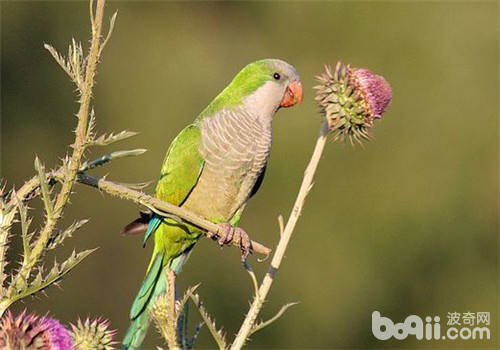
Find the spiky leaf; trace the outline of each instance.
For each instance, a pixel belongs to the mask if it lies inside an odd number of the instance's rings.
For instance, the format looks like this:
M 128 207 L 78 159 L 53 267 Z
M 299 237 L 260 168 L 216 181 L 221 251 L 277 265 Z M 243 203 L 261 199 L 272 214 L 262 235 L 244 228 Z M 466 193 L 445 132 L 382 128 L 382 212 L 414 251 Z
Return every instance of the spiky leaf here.
M 105 146 L 113 143 L 119 141 L 132 137 L 138 134 L 137 132 L 127 131 L 123 131 L 116 134 L 112 133 L 108 135 L 104 134 L 97 138 L 89 142 L 89 146 Z

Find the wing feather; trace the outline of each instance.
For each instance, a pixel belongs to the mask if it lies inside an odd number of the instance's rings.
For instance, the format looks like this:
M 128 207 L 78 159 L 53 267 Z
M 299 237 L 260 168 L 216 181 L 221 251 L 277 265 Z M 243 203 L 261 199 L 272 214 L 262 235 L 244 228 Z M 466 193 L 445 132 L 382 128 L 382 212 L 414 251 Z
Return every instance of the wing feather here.
M 163 163 L 159 180 L 156 189 L 156 197 L 162 200 L 173 204 L 179 206 L 183 204 L 197 183 L 203 168 L 204 161 L 199 151 L 199 147 L 201 138 L 201 131 L 197 125 L 191 124 L 181 131 L 171 144 L 168 150 Z M 144 246 L 148 239 L 158 228 L 163 220 L 160 216 L 155 215 L 149 223 L 143 242 Z
M 164 201 L 180 206 L 187 198 L 189 194 L 195 186 L 198 180 L 203 168 L 204 161 L 199 151 L 201 136 L 200 128 L 197 125 L 193 124 L 182 130 L 179 134 L 173 141 L 168 150 L 161 170 L 161 174 L 156 189 L 156 197 Z

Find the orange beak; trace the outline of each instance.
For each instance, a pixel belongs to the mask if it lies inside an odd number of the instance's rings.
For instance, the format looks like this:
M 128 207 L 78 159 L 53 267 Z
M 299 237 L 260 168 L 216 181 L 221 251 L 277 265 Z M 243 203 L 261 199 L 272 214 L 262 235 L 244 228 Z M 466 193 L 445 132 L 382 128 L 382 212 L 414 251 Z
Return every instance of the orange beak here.
M 298 81 L 294 81 L 288 85 L 283 98 L 280 104 L 281 107 L 291 107 L 302 101 L 303 97 L 303 91 L 301 83 Z

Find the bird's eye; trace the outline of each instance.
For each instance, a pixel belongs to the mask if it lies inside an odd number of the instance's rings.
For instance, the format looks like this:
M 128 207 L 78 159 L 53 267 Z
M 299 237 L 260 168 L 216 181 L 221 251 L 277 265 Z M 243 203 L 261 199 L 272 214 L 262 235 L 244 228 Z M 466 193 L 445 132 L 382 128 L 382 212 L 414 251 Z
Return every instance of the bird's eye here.
M 276 73 L 273 74 L 273 78 L 276 80 L 279 80 L 281 78 L 280 74 L 276 72 Z

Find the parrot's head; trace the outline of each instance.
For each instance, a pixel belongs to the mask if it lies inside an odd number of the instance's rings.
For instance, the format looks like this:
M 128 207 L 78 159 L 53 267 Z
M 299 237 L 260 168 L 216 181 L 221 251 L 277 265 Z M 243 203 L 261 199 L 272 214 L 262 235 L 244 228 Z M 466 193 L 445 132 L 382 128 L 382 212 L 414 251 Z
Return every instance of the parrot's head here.
M 303 97 L 303 91 L 299 76 L 294 67 L 283 60 L 275 59 L 264 59 L 249 64 L 238 73 L 231 82 L 201 115 L 208 115 L 222 108 L 228 108 L 241 107 L 251 114 L 257 115 L 261 118 L 268 119 L 272 118 L 276 111 L 282 107 L 291 107 L 301 102 Z
M 265 59 L 251 63 L 241 70 L 234 79 L 231 85 L 241 86 L 243 90 L 247 89 L 247 95 L 243 100 L 243 104 L 245 108 L 262 112 L 272 117 L 272 116 L 280 107 L 291 107 L 301 102 L 303 97 L 303 91 L 299 76 L 294 67 L 286 62 L 278 59 Z

